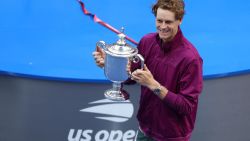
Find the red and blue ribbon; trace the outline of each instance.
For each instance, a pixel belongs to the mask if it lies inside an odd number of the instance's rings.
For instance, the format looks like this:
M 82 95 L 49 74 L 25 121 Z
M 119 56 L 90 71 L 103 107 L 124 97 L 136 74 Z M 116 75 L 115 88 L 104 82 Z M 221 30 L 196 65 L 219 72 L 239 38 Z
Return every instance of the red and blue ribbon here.
M 80 0 L 78 0 L 78 1 L 81 6 L 82 10 L 84 14 L 90 17 L 95 21 L 93 22 L 96 22 L 105 27 L 109 29 L 117 34 L 120 34 L 121 32 L 107 23 L 104 22 L 100 19 L 94 14 L 93 14 L 90 12 L 85 8 L 85 4 Z M 134 40 L 126 35 L 126 36 L 125 38 L 134 44 L 137 45 L 138 43 Z

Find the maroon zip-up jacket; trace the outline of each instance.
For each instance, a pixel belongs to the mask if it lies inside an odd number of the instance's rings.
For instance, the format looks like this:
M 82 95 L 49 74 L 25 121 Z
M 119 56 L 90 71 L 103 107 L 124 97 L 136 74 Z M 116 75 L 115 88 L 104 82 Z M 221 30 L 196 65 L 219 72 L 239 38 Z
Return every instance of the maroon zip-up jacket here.
M 168 89 L 166 97 L 162 100 L 146 87 L 142 86 L 141 87 L 140 107 L 137 116 L 141 130 L 148 136 L 157 141 L 189 141 L 191 133 L 194 128 L 198 102 L 198 98 L 202 90 L 203 83 L 202 74 L 202 66 L 203 62 L 202 59 L 194 47 L 183 35 L 179 27 L 179 29 L 172 41 L 164 44 L 159 37 L 157 33 L 151 33 L 144 36 L 141 40 L 138 46 L 139 53 L 144 57 L 145 63 L 155 78 L 160 84 Z M 132 70 L 136 70 L 136 65 L 132 65 Z

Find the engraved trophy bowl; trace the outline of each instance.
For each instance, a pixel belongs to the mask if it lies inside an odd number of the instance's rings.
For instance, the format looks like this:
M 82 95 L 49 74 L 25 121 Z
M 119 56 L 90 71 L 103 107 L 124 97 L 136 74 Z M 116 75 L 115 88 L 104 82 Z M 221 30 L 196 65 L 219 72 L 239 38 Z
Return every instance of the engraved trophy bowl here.
M 123 89 L 122 88 L 122 82 L 126 81 L 130 76 L 126 70 L 127 66 L 130 61 L 136 63 L 141 62 L 141 68 L 143 68 L 144 63 L 144 59 L 138 52 L 137 48 L 135 48 L 126 43 L 125 38 L 126 37 L 123 33 L 123 30 L 118 36 L 119 38 L 117 42 L 112 44 L 107 44 L 103 41 L 98 41 L 95 46 L 102 48 L 102 49 L 105 53 L 105 58 L 104 71 L 106 78 L 112 82 L 113 86 L 112 88 L 105 91 L 104 94 L 106 98 L 115 101 L 123 101 L 129 99 L 129 94 Z

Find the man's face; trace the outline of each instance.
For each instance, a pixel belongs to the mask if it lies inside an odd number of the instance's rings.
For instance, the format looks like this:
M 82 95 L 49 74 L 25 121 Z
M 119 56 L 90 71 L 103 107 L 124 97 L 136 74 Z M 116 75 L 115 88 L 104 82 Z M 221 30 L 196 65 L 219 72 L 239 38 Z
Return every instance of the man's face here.
M 171 11 L 160 8 L 158 8 L 157 11 L 156 20 L 156 24 L 157 32 L 159 33 L 159 37 L 165 42 L 171 41 L 174 37 L 176 34 L 178 30 L 178 26 L 181 24 L 181 20 L 176 20 L 175 17 L 175 13 L 171 12 Z

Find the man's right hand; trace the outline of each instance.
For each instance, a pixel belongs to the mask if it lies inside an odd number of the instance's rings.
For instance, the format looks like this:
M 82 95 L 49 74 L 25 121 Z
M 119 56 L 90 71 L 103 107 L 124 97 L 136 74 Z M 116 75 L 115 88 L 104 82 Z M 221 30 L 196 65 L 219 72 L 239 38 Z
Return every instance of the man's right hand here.
M 96 65 L 100 67 L 101 68 L 105 67 L 104 66 L 105 60 L 105 53 L 100 47 L 96 47 L 96 52 L 95 50 L 92 54 L 95 60 Z

